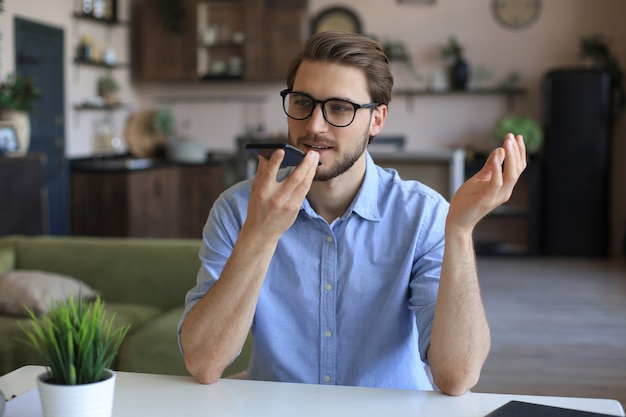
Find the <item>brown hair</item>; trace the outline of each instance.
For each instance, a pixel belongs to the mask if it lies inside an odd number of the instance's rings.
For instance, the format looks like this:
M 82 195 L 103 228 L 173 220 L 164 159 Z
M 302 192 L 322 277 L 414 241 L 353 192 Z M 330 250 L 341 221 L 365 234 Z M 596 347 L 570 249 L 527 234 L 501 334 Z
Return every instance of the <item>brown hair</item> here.
M 327 31 L 312 35 L 305 43 L 303 49 L 292 61 L 288 68 L 286 80 L 288 88 L 293 88 L 296 74 L 300 64 L 304 61 L 320 61 L 356 67 L 361 69 L 365 74 L 371 99 L 375 103 L 388 105 L 391 99 L 391 91 L 393 84 L 389 61 L 379 43 L 362 35 L 336 31 Z

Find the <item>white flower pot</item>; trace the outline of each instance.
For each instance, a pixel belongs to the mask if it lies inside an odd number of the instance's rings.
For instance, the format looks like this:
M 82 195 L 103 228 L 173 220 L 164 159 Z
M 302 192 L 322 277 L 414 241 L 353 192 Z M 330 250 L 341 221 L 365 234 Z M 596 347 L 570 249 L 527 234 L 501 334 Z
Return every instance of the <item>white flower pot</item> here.
M 110 376 L 106 379 L 97 383 L 78 385 L 61 385 L 45 382 L 48 378 L 47 372 L 37 377 L 37 385 L 41 402 L 44 417 L 111 417 L 112 413 L 115 379 L 115 372 L 108 370 Z

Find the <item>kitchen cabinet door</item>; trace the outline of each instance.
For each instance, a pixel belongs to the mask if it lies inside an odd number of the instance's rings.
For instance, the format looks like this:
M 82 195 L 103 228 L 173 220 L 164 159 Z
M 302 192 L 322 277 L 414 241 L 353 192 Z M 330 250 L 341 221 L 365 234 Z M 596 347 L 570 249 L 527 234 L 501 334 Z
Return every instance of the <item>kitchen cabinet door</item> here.
M 306 1 L 264 0 L 247 0 L 247 33 L 245 49 L 246 64 L 245 79 L 257 81 L 265 80 L 274 81 L 284 81 L 287 67 L 293 57 L 299 52 L 306 35 Z
M 188 81 L 197 80 L 197 58 L 196 49 L 197 43 L 196 0 L 180 0 L 182 13 L 169 12 L 162 12 L 159 8 L 159 2 L 152 0 L 133 0 L 132 7 L 132 26 L 131 37 L 133 78 L 138 81 Z M 176 25 L 181 29 L 175 30 Z

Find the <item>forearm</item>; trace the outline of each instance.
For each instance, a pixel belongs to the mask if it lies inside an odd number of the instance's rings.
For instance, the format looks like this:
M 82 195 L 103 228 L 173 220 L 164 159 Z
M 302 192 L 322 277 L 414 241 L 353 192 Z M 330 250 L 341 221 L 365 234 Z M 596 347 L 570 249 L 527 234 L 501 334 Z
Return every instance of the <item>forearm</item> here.
M 223 270 L 220 278 L 188 314 L 181 329 L 181 342 L 187 367 L 191 374 L 202 383 L 212 383 L 219 379 L 223 371 L 234 359 L 243 345 L 253 319 L 260 290 L 276 246 L 276 242 L 269 241 L 254 233 L 247 234 L 243 229 L 232 253 Z
M 435 383 L 443 392 L 452 395 L 461 395 L 474 386 L 478 381 L 481 369 L 487 357 L 490 346 L 490 332 L 483 305 L 477 274 L 476 265 L 471 233 L 464 231 L 446 229 L 446 244 L 441 273 L 440 284 L 435 311 L 430 346 L 428 350 L 428 358 Z

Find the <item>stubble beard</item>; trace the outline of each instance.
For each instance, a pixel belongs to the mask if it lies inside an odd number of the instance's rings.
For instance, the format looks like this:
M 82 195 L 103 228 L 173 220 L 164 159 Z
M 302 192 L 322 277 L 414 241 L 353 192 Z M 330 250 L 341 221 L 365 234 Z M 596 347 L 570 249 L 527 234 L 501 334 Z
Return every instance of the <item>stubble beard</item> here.
M 369 127 L 362 133 L 362 140 L 356 144 L 354 148 L 350 149 L 340 157 L 335 166 L 331 167 L 329 171 L 324 170 L 324 165 L 318 168 L 313 181 L 318 181 L 322 182 L 331 180 L 347 172 L 359 159 L 365 151 L 369 142 Z M 307 142 L 314 142 L 316 141 L 324 143 L 329 142 L 322 138 L 322 140 L 316 135 L 308 135 L 299 138 L 296 140 L 290 140 L 290 142 L 298 145 Z M 292 133 L 288 132 L 290 139 Z

